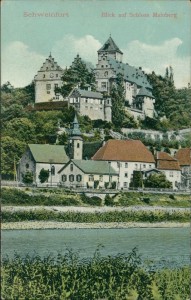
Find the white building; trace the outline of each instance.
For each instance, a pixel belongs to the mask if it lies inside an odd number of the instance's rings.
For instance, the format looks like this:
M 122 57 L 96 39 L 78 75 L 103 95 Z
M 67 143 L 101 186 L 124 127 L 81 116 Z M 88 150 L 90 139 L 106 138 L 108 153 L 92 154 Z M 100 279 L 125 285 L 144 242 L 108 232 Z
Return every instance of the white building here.
M 73 106 L 80 115 L 87 115 L 91 120 L 102 119 L 100 120 L 111 122 L 112 115 L 111 106 L 112 108 L 111 99 L 109 98 L 103 98 L 103 94 L 99 92 L 94 92 L 90 90 L 82 90 L 78 88 L 74 88 L 68 97 L 69 101 L 69 105 Z
M 50 54 L 49 56 L 43 64 L 37 74 L 34 78 L 35 86 L 35 103 L 47 102 L 52 101 L 59 101 L 63 100 L 63 96 L 56 92 L 55 88 L 59 88 L 62 86 L 62 82 L 61 78 L 63 74 L 63 69 L 61 68 Z
M 58 172 L 69 160 L 68 156 L 67 156 L 65 151 L 64 146 L 59 145 L 37 144 L 29 144 L 26 151 L 22 156 L 19 163 L 18 168 L 18 180 L 22 183 L 23 175 L 28 171 L 33 174 L 33 182 L 40 185 L 39 174 L 42 168 L 49 171 L 49 176 L 48 181 L 43 184 L 56 185 L 59 181 L 59 176 Z
M 146 148 L 141 141 L 137 140 L 109 140 L 98 150 L 92 158 L 92 160 L 99 161 L 107 161 L 113 169 L 119 173 L 119 180 L 118 189 L 127 189 L 131 181 L 133 175 L 133 171 L 137 170 L 138 171 L 142 171 L 150 169 L 155 168 L 155 160 L 151 152 Z
M 166 179 L 172 183 L 173 190 L 174 189 L 176 189 L 180 188 L 181 182 L 181 171 L 180 166 L 178 161 L 167 153 L 163 152 L 157 152 L 156 162 L 157 166 L 157 169 L 164 173 L 166 177 Z
M 182 177 L 182 186 L 191 189 L 191 148 L 181 148 L 183 149 L 179 149 L 175 155 L 175 157 L 178 161 L 181 169 Z
M 81 187 L 86 188 L 103 189 L 111 187 L 116 188 L 118 184 L 118 172 L 113 169 L 107 162 L 103 161 L 78 160 L 72 159 L 66 165 L 61 168 L 59 172 L 60 182 L 61 185 L 67 187 Z

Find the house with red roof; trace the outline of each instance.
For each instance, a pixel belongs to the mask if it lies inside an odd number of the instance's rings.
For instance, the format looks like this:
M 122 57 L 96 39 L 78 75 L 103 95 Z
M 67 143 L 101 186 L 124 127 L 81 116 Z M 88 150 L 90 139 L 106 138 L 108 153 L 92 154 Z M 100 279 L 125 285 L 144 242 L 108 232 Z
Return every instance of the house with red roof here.
M 141 141 L 137 140 L 108 140 L 95 154 L 92 158 L 92 160 L 99 161 L 107 161 L 113 169 L 117 171 L 119 175 L 119 179 L 118 188 L 121 189 L 125 189 L 129 188 L 129 185 L 133 175 L 133 171 L 137 170 L 138 171 L 143 171 L 155 168 L 155 160 L 153 155 Z
M 165 174 L 167 180 L 169 180 L 172 184 L 173 189 L 177 189 L 180 188 L 181 182 L 181 169 L 178 160 L 169 155 L 168 153 L 164 152 L 157 152 L 156 161 L 156 165 L 157 169 Z
M 191 148 L 183 148 L 181 149 L 180 149 L 176 152 L 175 157 L 178 161 L 181 169 L 183 180 L 183 185 L 188 188 L 191 188 Z

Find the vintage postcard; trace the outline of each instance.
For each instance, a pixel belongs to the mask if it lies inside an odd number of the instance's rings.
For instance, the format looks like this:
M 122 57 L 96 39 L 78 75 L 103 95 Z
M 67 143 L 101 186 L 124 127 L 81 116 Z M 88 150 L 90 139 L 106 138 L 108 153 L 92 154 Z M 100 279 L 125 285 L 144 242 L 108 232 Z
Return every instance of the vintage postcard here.
M 1 0 L 1 108 L 2 130 L 1 146 L 2 262 L 1 300 L 8 300 L 107 300 L 190 300 L 189 244 L 191 177 L 191 80 L 190 76 L 191 16 L 191 3 L 187 0 L 120 0 L 34 0 Z

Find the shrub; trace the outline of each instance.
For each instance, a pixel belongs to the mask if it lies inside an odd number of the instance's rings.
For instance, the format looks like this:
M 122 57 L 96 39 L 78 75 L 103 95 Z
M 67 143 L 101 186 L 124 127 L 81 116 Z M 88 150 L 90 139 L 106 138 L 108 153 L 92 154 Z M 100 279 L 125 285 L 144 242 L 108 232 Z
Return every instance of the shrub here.
M 105 198 L 104 203 L 106 206 L 113 206 L 114 204 L 114 199 L 112 198 L 107 194 Z
M 175 196 L 172 194 L 168 196 L 170 197 L 169 198 L 173 200 L 176 200 Z

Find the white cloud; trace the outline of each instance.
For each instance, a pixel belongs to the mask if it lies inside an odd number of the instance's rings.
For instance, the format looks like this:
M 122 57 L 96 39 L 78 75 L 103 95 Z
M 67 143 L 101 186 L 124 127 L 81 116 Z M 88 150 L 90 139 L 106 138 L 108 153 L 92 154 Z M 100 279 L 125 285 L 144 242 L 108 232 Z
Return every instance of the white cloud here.
M 128 62 L 131 65 L 137 66 L 142 66 L 145 71 L 148 72 L 155 71 L 156 74 L 164 75 L 166 67 L 171 65 L 174 71 L 174 78 L 175 84 L 178 88 L 182 87 L 187 86 L 188 82 L 190 82 L 190 57 L 186 56 L 182 57 L 178 56 L 177 52 L 178 48 L 182 45 L 182 41 L 178 38 L 174 38 L 166 41 L 159 45 L 151 45 L 143 43 L 137 40 L 130 42 L 124 50 L 123 48 L 124 56 L 124 61 Z
M 30 84 L 38 70 L 39 70 L 45 58 L 44 56 L 35 52 L 30 50 L 28 46 L 23 43 L 19 41 L 14 41 L 5 47 L 2 51 L 2 83 L 10 81 L 13 86 L 18 87 L 22 87 Z
M 77 54 L 79 54 L 81 58 L 95 65 L 97 62 L 97 50 L 101 47 L 101 43 L 91 35 L 87 35 L 80 38 L 77 38 L 73 35 L 66 35 L 60 40 L 55 43 L 52 50 L 53 55 L 61 66 L 63 67 L 68 66 L 70 66 L 74 58 Z

